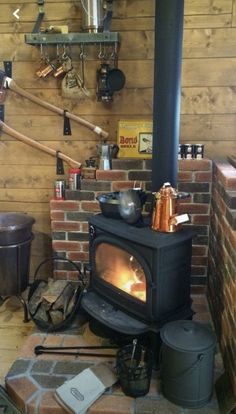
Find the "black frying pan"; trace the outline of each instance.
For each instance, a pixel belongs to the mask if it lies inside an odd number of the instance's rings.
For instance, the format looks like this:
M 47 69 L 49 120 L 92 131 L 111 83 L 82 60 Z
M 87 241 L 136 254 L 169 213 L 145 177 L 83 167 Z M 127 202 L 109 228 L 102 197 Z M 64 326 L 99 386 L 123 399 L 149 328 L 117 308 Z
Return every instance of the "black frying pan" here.
M 117 68 L 112 68 L 114 69 L 109 70 L 107 77 L 107 85 L 111 91 L 118 91 L 122 89 L 124 87 L 126 79 L 124 74 L 121 70 Z

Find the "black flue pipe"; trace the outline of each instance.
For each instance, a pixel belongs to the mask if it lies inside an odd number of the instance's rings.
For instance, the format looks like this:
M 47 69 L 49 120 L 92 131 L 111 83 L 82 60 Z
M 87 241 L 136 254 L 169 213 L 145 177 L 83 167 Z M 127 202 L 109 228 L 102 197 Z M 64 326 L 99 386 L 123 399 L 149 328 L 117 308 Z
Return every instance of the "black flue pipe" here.
M 181 74 L 182 50 L 183 30 L 184 0 L 156 0 L 155 27 L 155 51 L 154 74 L 153 124 L 153 144 L 152 167 L 152 192 L 158 191 L 164 182 L 170 182 L 173 187 L 177 187 L 179 133 L 180 121 Z

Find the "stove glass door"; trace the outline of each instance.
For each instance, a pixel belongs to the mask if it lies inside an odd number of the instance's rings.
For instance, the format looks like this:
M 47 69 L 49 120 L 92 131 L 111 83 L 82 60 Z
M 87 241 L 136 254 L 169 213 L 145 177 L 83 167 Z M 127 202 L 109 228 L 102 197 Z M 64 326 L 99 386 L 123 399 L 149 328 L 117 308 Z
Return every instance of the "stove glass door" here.
M 96 246 L 95 259 L 96 275 L 106 282 L 127 293 L 137 299 L 143 302 L 146 302 L 146 279 L 143 267 L 141 265 L 136 257 L 132 255 L 127 251 L 110 243 L 102 242 Z

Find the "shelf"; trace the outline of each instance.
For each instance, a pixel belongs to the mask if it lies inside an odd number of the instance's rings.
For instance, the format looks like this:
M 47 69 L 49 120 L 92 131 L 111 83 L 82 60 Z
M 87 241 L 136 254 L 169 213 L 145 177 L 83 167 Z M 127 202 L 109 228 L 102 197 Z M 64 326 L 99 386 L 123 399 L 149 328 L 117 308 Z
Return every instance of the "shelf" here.
M 54 45 L 63 44 L 61 45 L 70 44 L 99 44 L 103 43 L 106 44 L 119 43 L 119 34 L 116 32 L 104 32 L 102 33 L 77 33 L 59 34 L 52 34 L 34 33 L 25 35 L 25 43 L 33 45 L 44 45 L 49 44 Z

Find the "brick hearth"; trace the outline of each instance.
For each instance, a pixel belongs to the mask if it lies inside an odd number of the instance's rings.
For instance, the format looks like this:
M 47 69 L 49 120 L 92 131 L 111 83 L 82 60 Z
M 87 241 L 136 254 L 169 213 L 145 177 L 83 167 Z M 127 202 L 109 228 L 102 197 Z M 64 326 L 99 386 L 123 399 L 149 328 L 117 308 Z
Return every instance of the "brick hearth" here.
M 79 328 L 77 327 L 67 333 L 50 334 L 40 333 L 36 333 L 30 336 L 23 347 L 18 358 L 12 366 L 6 378 L 6 387 L 9 394 L 20 410 L 27 414 L 66 414 L 66 411 L 58 403 L 54 397 L 55 389 L 66 381 L 93 364 L 105 360 L 114 365 L 114 358 L 65 356 L 53 355 L 47 355 L 35 356 L 34 349 L 35 345 L 56 346 L 74 346 L 97 345 L 107 344 L 107 340 L 99 338 L 90 332 L 87 323 Z M 200 409 L 184 409 L 173 404 L 166 400 L 161 393 L 159 377 L 159 373 L 154 371 L 152 377 L 149 394 L 144 397 L 134 399 L 124 395 L 118 383 L 110 389 L 92 405 L 88 411 L 88 414 L 156 414 L 160 413 L 167 414 L 219 414 L 217 402 L 215 396 L 212 399 L 206 406 Z M 197 313 L 194 319 L 209 320 L 209 314 L 204 295 L 193 295 L 194 308 Z M 215 376 L 218 377 L 222 372 L 222 367 L 220 356 L 217 354 L 215 366 Z

